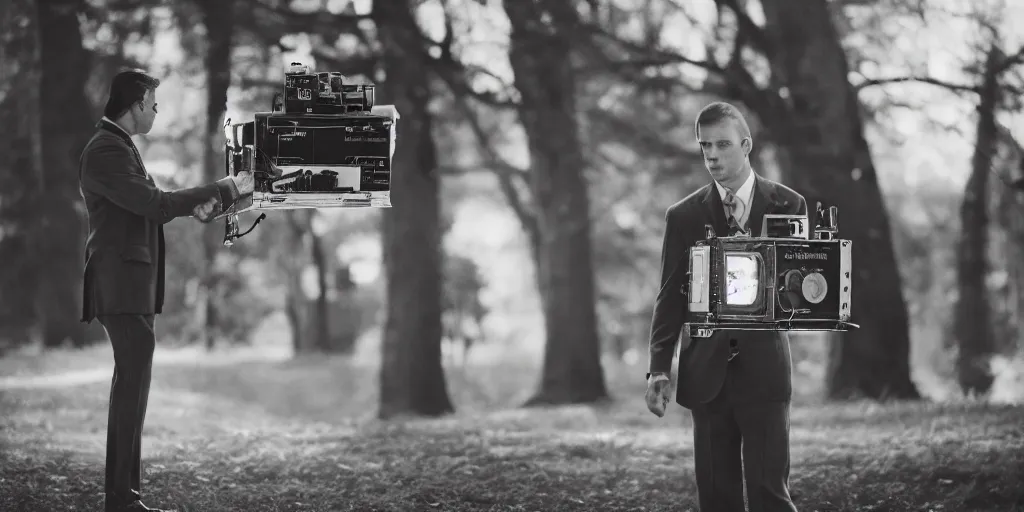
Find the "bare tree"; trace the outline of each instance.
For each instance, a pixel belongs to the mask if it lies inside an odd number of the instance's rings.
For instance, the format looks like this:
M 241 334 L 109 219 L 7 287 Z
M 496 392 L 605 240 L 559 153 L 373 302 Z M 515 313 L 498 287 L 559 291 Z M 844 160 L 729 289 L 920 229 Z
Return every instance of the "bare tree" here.
M 206 93 L 207 99 L 205 125 L 202 138 L 203 144 L 202 176 L 204 182 L 211 182 L 223 177 L 224 169 L 224 144 L 223 117 L 227 107 L 227 93 L 231 82 L 233 38 L 236 26 L 235 15 L 236 2 L 232 0 L 195 0 L 205 34 L 204 66 L 206 74 Z M 203 248 L 205 263 L 201 270 L 198 307 L 196 312 L 200 322 L 199 335 L 204 345 L 211 350 L 215 344 L 218 330 L 218 306 L 214 291 L 217 286 L 214 262 L 217 254 L 222 248 L 223 228 L 219 222 L 203 225 Z
M 987 263 L 989 242 L 988 193 L 992 163 L 997 144 L 998 128 L 995 116 L 1000 94 L 998 66 L 1003 59 L 1001 50 L 994 44 L 987 53 L 979 96 L 976 142 L 972 159 L 971 172 L 966 184 L 960 211 L 961 229 L 956 251 L 958 295 L 954 309 L 954 335 L 960 350 L 957 359 L 957 375 L 962 389 L 967 393 L 986 392 L 993 380 L 987 365 L 993 346 L 992 319 L 986 280 L 989 268 Z
M 764 31 L 757 30 L 743 11 L 736 11 L 741 32 L 748 34 L 746 40 L 758 45 L 772 67 L 770 90 L 750 97 L 749 104 L 755 105 L 773 138 L 788 154 L 790 166 L 782 168 L 786 179 L 813 202 L 839 206 L 842 237 L 854 240 L 854 274 L 855 314 L 860 320 L 861 328 L 841 336 L 832 345 L 827 383 L 829 398 L 919 398 L 919 393 L 910 377 L 909 354 L 909 322 L 893 248 L 891 229 L 869 148 L 864 137 L 864 127 L 855 90 L 848 81 L 849 65 L 826 1 L 816 0 L 798 5 L 780 0 L 763 1 L 766 19 Z M 750 73 L 742 73 L 741 91 L 751 89 Z M 740 65 L 737 57 L 732 66 Z
M 998 177 L 990 188 L 990 193 L 994 195 L 990 210 L 996 224 L 998 237 L 993 246 L 994 265 L 1005 272 L 1007 279 L 997 291 L 996 300 L 992 301 L 995 328 L 994 339 L 1003 342 L 994 347 L 997 352 L 1001 349 L 1012 351 L 1024 346 L 1024 274 L 1024 189 L 1024 148 L 1006 127 L 1000 127 L 999 150 L 993 162 L 993 170 Z
M 997 171 L 994 166 L 1003 138 L 996 117 L 1012 90 L 1004 80 L 1007 71 L 1024 60 L 1024 48 L 1008 57 L 1000 45 L 997 30 L 991 30 L 993 37 L 982 66 L 980 84 L 974 88 L 978 98 L 975 147 L 971 163 L 971 173 L 966 184 L 960 212 L 961 220 L 961 233 L 957 248 L 957 265 L 958 293 L 954 311 L 954 333 L 959 351 L 957 361 L 957 373 L 960 386 L 965 393 L 986 393 L 994 380 L 988 363 L 997 346 L 987 282 L 989 272 L 990 224 L 989 211 L 991 206 L 990 189 L 991 176 Z
M 596 318 L 589 196 L 584 175 L 585 164 L 579 138 L 573 56 L 572 33 L 580 23 L 576 9 L 566 2 L 538 0 L 530 2 L 503 2 L 511 24 L 509 57 L 515 76 L 514 84 L 522 98 L 518 108 L 519 118 L 526 132 L 531 159 L 529 180 L 539 238 L 536 247 L 538 280 L 547 336 L 540 388 L 526 405 L 590 402 L 606 398 L 607 394 L 600 359 L 600 347 Z
M 396 106 L 401 118 L 398 128 L 400 142 L 396 150 L 391 177 L 392 208 L 383 213 L 383 255 L 386 278 L 387 308 L 382 347 L 381 387 L 379 417 L 387 418 L 402 414 L 439 415 L 454 411 L 446 387 L 442 364 L 441 344 L 442 338 L 442 282 L 441 217 L 438 163 L 429 107 L 431 97 L 429 63 L 421 33 L 414 16 L 415 0 L 385 0 L 374 2 L 373 13 L 383 51 L 383 68 L 386 75 L 380 96 Z
M 293 345 L 296 353 L 311 352 L 329 352 L 331 343 L 328 314 L 327 258 L 322 238 L 313 228 L 313 220 L 316 214 L 311 208 L 302 210 L 285 212 L 291 237 L 294 243 L 289 245 L 293 249 L 280 256 L 291 261 L 285 264 L 291 269 L 288 279 L 287 309 L 289 318 L 292 323 Z M 311 307 L 307 300 L 301 285 L 301 275 L 307 261 L 313 265 L 317 280 L 317 294 Z M 300 249 L 307 249 L 309 258 L 295 258 Z
M 42 193 L 40 197 L 36 252 L 43 270 L 38 287 L 24 292 L 34 293 L 45 346 L 57 346 L 69 340 L 77 347 L 86 343 L 84 324 L 80 323 L 82 292 L 82 273 L 84 265 L 85 207 L 79 188 L 78 177 L 79 157 L 94 128 L 84 85 L 89 77 L 90 55 L 83 46 L 79 17 L 86 8 L 85 0 L 56 0 L 37 3 L 41 49 L 41 89 L 46 95 L 41 99 L 42 167 Z
M 909 81 L 931 84 L 956 93 L 977 96 L 975 144 L 971 162 L 971 172 L 966 183 L 960 210 L 960 235 L 956 249 L 957 296 L 953 313 L 953 334 L 959 351 L 956 365 L 959 384 L 963 392 L 981 394 L 988 391 L 993 381 L 989 362 L 997 347 L 996 336 L 987 278 L 992 269 L 989 260 L 991 224 L 990 220 L 992 176 L 1002 171 L 996 164 L 1001 147 L 1005 146 L 1003 130 L 997 120 L 998 112 L 1016 104 L 1024 90 L 1010 81 L 1011 71 L 1024 62 L 1024 46 L 1010 54 L 1002 47 L 997 22 L 1000 12 L 977 9 L 964 14 L 981 28 L 984 42 L 978 49 L 982 58 L 967 69 L 977 77 L 977 83 L 954 83 L 927 76 L 880 77 L 866 81 L 857 88 Z
M 37 253 L 33 246 L 38 229 L 36 210 L 43 187 L 41 137 L 39 122 L 40 95 L 39 28 L 35 2 L 28 0 L 14 0 L 0 3 L 0 120 L 9 131 L 0 140 L 0 181 L 5 184 L 0 190 L 0 261 L 5 262 L 0 267 L 0 339 L 13 343 L 29 342 L 36 319 L 33 300 L 25 300 L 35 290 L 43 268 L 43 262 L 31 256 Z

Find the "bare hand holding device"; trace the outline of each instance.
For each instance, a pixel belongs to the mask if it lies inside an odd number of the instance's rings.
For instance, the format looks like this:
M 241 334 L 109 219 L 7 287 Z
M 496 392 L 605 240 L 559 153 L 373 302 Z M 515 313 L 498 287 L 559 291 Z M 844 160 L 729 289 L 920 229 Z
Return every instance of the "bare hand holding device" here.
M 219 198 L 211 198 L 210 200 L 194 208 L 193 213 L 193 217 L 204 223 L 207 223 L 214 219 L 218 211 Z
M 648 380 L 648 386 L 645 398 L 648 409 L 659 418 L 664 416 L 668 402 L 670 398 L 670 380 L 668 376 L 664 374 L 652 374 Z

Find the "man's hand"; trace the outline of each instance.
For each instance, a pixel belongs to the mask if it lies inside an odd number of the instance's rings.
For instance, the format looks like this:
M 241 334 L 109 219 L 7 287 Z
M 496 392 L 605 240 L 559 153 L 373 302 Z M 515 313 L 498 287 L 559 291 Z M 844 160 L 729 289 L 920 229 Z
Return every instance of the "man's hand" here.
M 648 380 L 648 386 L 645 398 L 648 409 L 659 418 L 664 416 L 668 402 L 670 398 L 670 380 L 667 374 L 661 373 L 655 373 L 650 376 Z
M 240 196 L 245 196 L 253 193 L 254 189 L 254 180 L 252 172 L 245 171 L 238 173 L 232 177 L 238 190 Z
M 217 207 L 219 203 L 219 199 L 215 197 L 193 209 L 193 216 L 204 223 L 208 223 L 214 218 L 217 213 Z

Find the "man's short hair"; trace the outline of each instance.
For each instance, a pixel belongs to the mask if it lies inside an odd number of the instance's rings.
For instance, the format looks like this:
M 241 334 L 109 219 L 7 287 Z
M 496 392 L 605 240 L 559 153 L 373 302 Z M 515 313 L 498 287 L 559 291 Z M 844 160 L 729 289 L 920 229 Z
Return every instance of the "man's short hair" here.
M 129 110 L 134 104 L 143 100 L 147 91 L 153 91 L 159 86 L 160 80 L 139 70 L 128 70 L 117 73 L 111 82 L 108 99 L 104 111 L 104 116 L 110 119 L 116 119 Z
M 713 102 L 702 109 L 698 115 L 695 122 L 695 136 L 699 141 L 699 127 L 715 124 L 727 119 L 732 119 L 737 122 L 740 132 L 741 138 L 751 138 L 751 133 L 748 125 L 740 110 L 731 104 L 724 102 Z

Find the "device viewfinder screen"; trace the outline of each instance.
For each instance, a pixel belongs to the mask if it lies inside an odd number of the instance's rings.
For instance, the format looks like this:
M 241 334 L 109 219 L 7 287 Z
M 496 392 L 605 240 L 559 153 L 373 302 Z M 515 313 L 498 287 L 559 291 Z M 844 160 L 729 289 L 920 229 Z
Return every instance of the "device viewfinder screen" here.
M 726 258 L 726 304 L 737 306 L 751 306 L 757 299 L 759 283 L 759 265 L 755 255 L 745 254 L 728 254 Z

